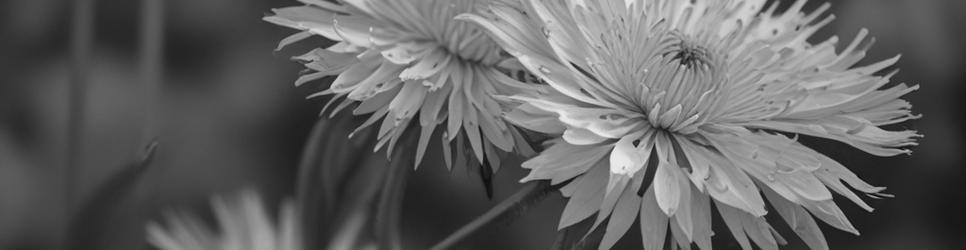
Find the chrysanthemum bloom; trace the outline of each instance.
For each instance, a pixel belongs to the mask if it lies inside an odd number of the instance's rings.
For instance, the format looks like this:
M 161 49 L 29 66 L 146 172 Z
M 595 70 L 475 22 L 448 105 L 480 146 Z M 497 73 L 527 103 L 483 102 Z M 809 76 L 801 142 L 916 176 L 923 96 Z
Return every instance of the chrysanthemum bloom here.
M 165 250 L 260 250 L 264 249 L 281 250 L 302 250 L 297 217 L 294 204 L 290 202 L 284 203 L 279 212 L 279 224 L 273 223 L 265 209 L 259 196 L 252 192 L 243 192 L 236 196 L 228 198 L 218 197 L 212 199 L 212 204 L 219 227 L 219 231 L 214 232 L 204 225 L 204 221 L 195 216 L 183 213 L 167 213 L 167 230 L 157 223 L 150 223 L 147 228 L 149 242 L 157 248 Z
M 489 10 L 495 18 L 471 15 L 460 17 L 485 26 L 494 38 L 555 91 L 547 94 L 514 96 L 522 105 L 507 117 L 514 123 L 541 132 L 563 135 L 549 148 L 523 165 L 533 171 L 522 181 L 546 179 L 558 184 L 569 180 L 561 193 L 570 198 L 559 225 L 563 229 L 596 213 L 597 224 L 610 217 L 600 249 L 610 248 L 629 228 L 639 214 L 644 246 L 648 249 L 662 249 L 668 229 L 679 246 L 688 247 L 694 242 L 702 249 L 711 249 L 711 204 L 715 205 L 731 232 L 743 248 L 751 249 L 750 239 L 763 249 L 775 249 L 781 240 L 764 218 L 767 199 L 778 213 L 811 248 L 828 248 L 812 215 L 841 230 L 858 233 L 834 202 L 831 190 L 872 211 L 849 187 L 876 198 L 885 189 L 869 185 L 836 161 L 797 142 L 799 135 L 835 140 L 877 156 L 892 156 L 911 152 L 906 147 L 915 145 L 916 131 L 888 131 L 881 127 L 918 117 L 910 114 L 910 104 L 898 98 L 918 88 L 888 83 L 893 72 L 882 75 L 899 57 L 864 66 L 855 66 L 870 45 L 864 30 L 843 50 L 836 52 L 837 37 L 813 45 L 808 38 L 834 18 L 824 14 L 829 5 L 804 13 L 805 0 L 799 0 L 783 12 L 776 12 L 775 4 L 762 12 L 764 0 L 626 0 L 577 1 L 528 0 L 524 12 L 496 6 Z
M 465 161 L 483 163 L 486 159 L 495 172 L 499 165 L 501 152 L 512 152 L 516 146 L 523 152 L 529 151 L 520 134 L 501 118 L 502 108 L 491 96 L 495 94 L 518 93 L 530 88 L 520 81 L 525 70 L 480 29 L 473 24 L 452 20 L 456 15 L 472 11 L 476 7 L 493 3 L 506 4 L 499 0 L 342 0 L 335 3 L 319 0 L 302 0 L 305 6 L 274 9 L 275 15 L 265 17 L 266 21 L 304 31 L 283 40 L 280 47 L 316 34 L 337 42 L 329 48 L 315 50 L 294 59 L 304 62 L 310 73 L 298 78 L 297 85 L 327 76 L 339 75 L 329 88 L 312 96 L 335 95 L 329 105 L 340 100 L 333 113 L 353 103 L 360 103 L 352 113 L 356 115 L 370 114 L 369 118 L 360 129 L 379 122 L 377 150 L 389 142 L 389 152 L 411 122 L 421 126 L 415 161 L 418 166 L 436 126 L 443 126 L 444 155 L 448 166 L 452 165 L 450 142 L 454 141 L 459 157 L 465 152 L 471 152 Z

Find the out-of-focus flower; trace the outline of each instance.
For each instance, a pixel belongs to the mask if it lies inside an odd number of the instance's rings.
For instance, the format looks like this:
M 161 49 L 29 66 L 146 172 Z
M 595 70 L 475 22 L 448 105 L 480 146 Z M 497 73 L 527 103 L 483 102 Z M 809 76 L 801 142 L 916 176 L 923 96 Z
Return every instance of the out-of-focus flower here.
M 356 115 L 370 114 L 369 118 L 359 129 L 367 127 L 380 121 L 376 151 L 388 142 L 390 151 L 411 122 L 417 122 L 421 127 L 416 160 L 417 167 L 437 126 L 444 126 L 443 135 L 444 155 L 449 167 L 453 165 L 450 144 L 455 138 L 458 153 L 471 151 L 477 162 L 482 163 L 486 160 L 496 170 L 499 166 L 501 152 L 512 152 L 516 146 L 522 153 L 530 151 L 520 134 L 501 118 L 502 107 L 491 95 L 520 93 L 532 87 L 525 85 L 522 81 L 525 70 L 497 44 L 473 24 L 452 20 L 456 15 L 469 12 L 484 4 L 507 4 L 500 0 L 341 0 L 336 3 L 319 0 L 302 0 L 305 6 L 275 9 L 274 14 L 264 19 L 270 22 L 304 31 L 283 40 L 280 47 L 316 34 L 338 43 L 324 49 L 316 49 L 295 59 L 303 62 L 310 73 L 299 78 L 296 85 L 327 76 L 339 75 L 329 88 L 312 96 L 335 95 L 327 106 L 342 100 L 333 110 L 333 114 L 353 103 L 360 103 L 352 113 Z
M 280 222 L 276 225 L 271 219 L 263 206 L 261 198 L 255 193 L 250 191 L 245 191 L 234 197 L 229 198 L 217 197 L 212 199 L 212 204 L 219 227 L 219 231 L 214 232 L 204 225 L 204 222 L 195 216 L 179 212 L 166 214 L 168 229 L 156 223 L 150 223 L 147 228 L 149 242 L 160 249 L 167 250 L 260 250 L 264 249 L 281 250 L 301 250 L 301 240 L 298 227 L 298 220 L 293 202 L 286 202 L 281 206 L 279 218 Z
M 528 0 L 524 11 L 498 6 L 490 8 L 493 17 L 469 15 L 459 17 L 482 25 L 533 74 L 546 81 L 552 93 L 514 96 L 522 105 L 507 116 L 510 121 L 529 129 L 562 136 L 552 146 L 523 165 L 533 171 L 523 181 L 546 178 L 557 184 L 570 180 L 561 192 L 570 198 L 559 225 L 564 228 L 597 213 L 596 224 L 610 217 L 600 249 L 609 248 L 626 232 L 639 214 L 645 248 L 661 250 L 669 227 L 675 241 L 685 249 L 693 242 L 703 249 L 711 249 L 711 203 L 715 205 L 733 235 L 744 249 L 751 249 L 750 239 L 763 249 L 775 249 L 781 240 L 765 219 L 766 199 L 804 241 L 814 249 L 827 248 L 825 240 L 810 213 L 832 226 L 853 233 L 858 233 L 833 201 L 832 190 L 868 210 L 873 210 L 848 187 L 876 198 L 885 189 L 869 185 L 836 161 L 797 142 L 798 134 L 839 141 L 880 157 L 911 152 L 906 147 L 915 145 L 916 131 L 887 131 L 881 127 L 917 118 L 910 113 L 911 104 L 898 98 L 918 88 L 888 83 L 894 69 L 881 76 L 899 57 L 856 68 L 870 44 L 864 29 L 846 49 L 836 52 L 837 37 L 813 45 L 806 40 L 834 17 L 824 14 L 829 4 L 809 12 L 801 11 L 807 1 L 799 0 L 783 12 L 776 12 L 777 4 L 763 11 L 764 0 L 652 0 L 613 0 L 591 1 Z

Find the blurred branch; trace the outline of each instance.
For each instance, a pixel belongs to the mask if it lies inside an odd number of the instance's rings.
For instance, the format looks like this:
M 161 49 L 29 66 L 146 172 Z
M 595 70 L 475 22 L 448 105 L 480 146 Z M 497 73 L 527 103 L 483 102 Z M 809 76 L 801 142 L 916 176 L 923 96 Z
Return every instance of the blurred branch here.
M 495 206 L 479 217 L 462 227 L 442 241 L 430 248 L 434 250 L 452 249 L 461 241 L 485 226 L 500 220 L 511 220 L 521 215 L 538 202 L 543 200 L 551 192 L 557 189 L 548 181 L 536 181 L 528 183 L 516 193 L 512 195 Z
M 69 223 L 73 209 L 73 200 L 76 195 L 76 177 L 80 170 L 81 165 L 79 160 L 84 121 L 83 113 L 85 108 L 91 52 L 93 37 L 94 0 L 75 0 L 73 5 L 72 22 L 72 31 L 70 39 L 71 48 L 71 78 L 68 91 L 68 112 L 65 156 L 63 165 L 64 191 L 64 222 Z M 63 250 L 70 247 L 65 241 L 61 241 Z M 64 227 L 64 239 L 67 239 L 67 230 L 69 225 Z

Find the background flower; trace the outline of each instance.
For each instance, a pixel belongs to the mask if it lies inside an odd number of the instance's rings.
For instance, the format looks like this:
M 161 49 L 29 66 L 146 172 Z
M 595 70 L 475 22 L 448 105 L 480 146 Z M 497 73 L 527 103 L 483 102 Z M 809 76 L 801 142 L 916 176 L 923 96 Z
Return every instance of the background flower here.
M 273 223 L 263 205 L 260 197 L 252 191 L 245 191 L 233 197 L 214 197 L 211 202 L 219 227 L 218 231 L 212 232 L 199 217 L 184 213 L 171 213 L 166 216 L 168 229 L 156 223 L 152 223 L 147 226 L 148 240 L 154 246 L 164 250 L 254 250 L 258 249 L 287 250 L 301 250 L 301 241 L 298 229 L 298 219 L 292 202 L 285 202 L 279 210 L 279 223 Z
M 856 68 L 871 44 L 864 29 L 845 50 L 836 52 L 837 37 L 813 44 L 807 40 L 834 17 L 825 14 L 828 4 L 811 11 L 802 11 L 807 1 L 799 0 L 780 13 L 776 3 L 765 9 L 765 1 L 575 1 L 531 0 L 525 13 L 511 8 L 491 7 L 498 19 L 470 16 L 463 17 L 485 26 L 501 44 L 555 91 L 544 95 L 514 95 L 523 105 L 507 117 L 516 124 L 541 132 L 562 134 L 562 139 L 523 166 L 533 170 L 523 181 L 546 178 L 556 183 L 570 181 L 561 191 L 570 198 L 559 225 L 566 228 L 598 212 L 594 228 L 610 216 L 600 249 L 608 249 L 627 231 L 639 213 L 644 246 L 649 249 L 661 249 L 669 223 L 672 237 L 683 248 L 694 242 L 703 249 L 710 249 L 712 202 L 743 249 L 752 249 L 748 239 L 769 250 L 783 241 L 765 220 L 765 198 L 811 248 L 827 248 L 825 239 L 809 212 L 835 228 L 859 234 L 833 201 L 831 191 L 841 194 L 867 210 L 873 210 L 848 187 L 877 198 L 884 189 L 867 184 L 842 165 L 798 142 L 798 134 L 839 141 L 880 157 L 911 152 L 904 147 L 916 145 L 917 132 L 909 130 L 890 131 L 882 128 L 916 118 L 909 103 L 898 98 L 919 88 L 890 83 L 898 57 Z
M 329 88 L 312 96 L 335 95 L 327 106 L 337 103 L 332 115 L 354 103 L 359 103 L 351 113 L 357 115 L 370 114 L 369 119 L 358 129 L 363 129 L 380 121 L 376 151 L 388 142 L 390 155 L 394 144 L 412 122 L 418 122 L 421 128 L 416 152 L 418 165 L 437 126 L 443 126 L 443 141 L 446 165 L 452 165 L 450 142 L 455 140 L 457 156 L 457 164 L 470 163 L 484 164 L 495 172 L 500 166 L 502 152 L 509 152 L 517 148 L 526 153 L 531 152 L 520 134 L 499 117 L 503 109 L 490 95 L 520 93 L 531 87 L 518 80 L 522 69 L 489 38 L 471 23 L 452 21 L 453 17 L 485 4 L 503 2 L 484 0 L 429 0 L 407 1 L 373 0 L 331 2 L 315 0 L 304 0 L 305 6 L 276 9 L 264 20 L 303 31 L 283 40 L 278 48 L 313 35 L 318 35 L 337 42 L 328 48 L 315 50 L 293 58 L 304 63 L 309 72 L 298 79 L 297 85 L 327 76 L 338 75 Z M 464 152 L 471 152 L 464 158 Z

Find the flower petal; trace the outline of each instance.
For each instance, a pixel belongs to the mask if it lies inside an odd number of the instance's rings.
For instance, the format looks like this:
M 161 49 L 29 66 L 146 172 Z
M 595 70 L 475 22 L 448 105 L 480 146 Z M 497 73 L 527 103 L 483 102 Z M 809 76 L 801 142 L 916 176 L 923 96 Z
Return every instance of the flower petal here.
M 599 161 L 583 175 L 575 178 L 572 182 L 575 186 L 573 195 L 570 196 L 562 214 L 557 230 L 570 226 L 587 218 L 592 215 L 600 209 L 600 205 L 603 201 L 608 172 L 608 168 L 605 161 Z
M 602 250 L 610 249 L 628 230 L 632 225 L 638 215 L 639 210 L 642 202 L 641 197 L 637 195 L 637 189 L 642 185 L 638 182 L 633 185 L 627 185 L 611 215 L 602 240 L 598 248 Z
M 647 141 L 641 141 L 641 145 L 645 145 L 646 151 L 638 148 L 634 145 L 634 141 L 649 140 L 648 138 L 641 138 L 644 133 L 636 133 L 622 138 L 615 143 L 610 155 L 610 173 L 617 175 L 624 175 L 628 177 L 634 176 L 639 171 L 644 168 L 651 153 L 648 144 L 653 145 L 653 142 Z
M 827 242 L 825 238 L 817 224 L 810 214 L 802 207 L 787 200 L 771 190 L 765 189 L 763 192 L 775 209 L 796 234 L 808 245 L 810 249 L 816 250 L 829 249 Z
M 569 143 L 577 145 L 586 145 L 597 144 L 608 140 L 608 138 L 600 136 L 594 133 L 589 130 L 581 128 L 570 128 L 565 130 L 562 136 L 563 139 Z
M 664 249 L 664 245 L 668 227 L 669 218 L 661 209 L 658 205 L 657 202 L 653 185 L 647 188 L 642 198 L 642 202 L 640 212 L 640 220 L 641 232 L 644 249 L 651 250 L 659 250 Z
M 521 164 L 521 167 L 532 170 L 521 182 L 544 179 L 550 179 L 554 184 L 562 182 L 584 173 L 598 162 L 604 160 L 611 147 L 604 145 L 575 145 L 564 142 L 557 142 L 539 155 Z
M 511 111 L 504 114 L 504 118 L 508 121 L 514 124 L 530 130 L 546 134 L 560 134 L 564 132 L 566 128 L 564 124 L 558 120 L 556 113 L 550 112 L 533 107 L 530 103 L 526 103 L 519 106 Z

